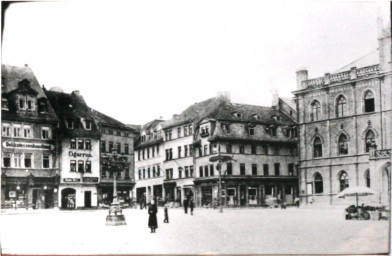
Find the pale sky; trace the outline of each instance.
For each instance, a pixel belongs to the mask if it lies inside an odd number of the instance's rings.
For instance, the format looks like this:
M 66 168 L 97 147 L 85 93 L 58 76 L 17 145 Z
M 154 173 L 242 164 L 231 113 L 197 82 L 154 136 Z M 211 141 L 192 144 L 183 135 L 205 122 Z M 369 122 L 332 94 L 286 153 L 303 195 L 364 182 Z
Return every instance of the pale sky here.
M 2 63 L 20 66 L 28 64 L 36 74 L 38 81 L 47 88 L 60 87 L 68 93 L 78 89 L 86 100 L 88 105 L 124 123 L 143 124 L 161 116 L 167 119 L 194 103 L 213 97 L 220 91 L 230 92 L 232 102 L 271 106 L 271 90 L 278 90 L 281 96 L 290 97 L 296 88 L 295 71 L 302 67 L 308 67 L 310 79 L 334 71 L 377 48 L 377 18 L 379 14 L 388 19 L 389 13 L 389 2 L 294 2 L 228 0 L 170 1 L 138 1 L 63 2 L 16 3 L 7 10 L 2 50 Z

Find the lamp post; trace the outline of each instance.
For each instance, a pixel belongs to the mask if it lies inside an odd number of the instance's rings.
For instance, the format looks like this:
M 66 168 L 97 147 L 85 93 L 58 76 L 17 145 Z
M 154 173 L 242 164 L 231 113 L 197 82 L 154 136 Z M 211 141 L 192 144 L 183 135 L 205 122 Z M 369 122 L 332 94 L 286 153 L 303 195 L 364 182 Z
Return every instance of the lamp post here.
M 117 173 L 125 169 L 128 165 L 126 157 L 119 157 L 117 153 L 117 146 L 112 147 L 112 155 L 106 159 L 102 160 L 103 168 L 104 168 L 113 174 L 113 200 L 109 210 L 109 214 L 106 218 L 106 226 L 113 226 L 126 225 L 125 217 L 122 213 L 121 207 L 118 201 L 117 190 Z

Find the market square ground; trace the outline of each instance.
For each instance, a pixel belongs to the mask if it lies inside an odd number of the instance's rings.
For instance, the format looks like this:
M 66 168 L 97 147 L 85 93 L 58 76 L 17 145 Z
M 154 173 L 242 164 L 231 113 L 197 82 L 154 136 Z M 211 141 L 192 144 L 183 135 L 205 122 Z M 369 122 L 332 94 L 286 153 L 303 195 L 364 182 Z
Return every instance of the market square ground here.
M 105 226 L 106 210 L 84 211 L 62 211 L 48 210 L 30 214 L 4 213 L 1 217 L 2 234 L 1 243 L 3 254 L 155 254 L 221 254 L 225 253 L 246 254 L 270 254 L 274 253 L 285 254 L 364 254 L 387 253 L 389 249 L 389 221 L 364 221 L 352 220 L 348 221 L 344 219 L 344 212 L 343 208 L 324 209 L 306 208 L 270 209 L 224 209 L 224 213 L 211 209 L 196 209 L 194 215 L 185 215 L 182 209 L 169 209 L 170 224 L 163 224 L 163 208 L 159 208 L 158 215 L 159 226 L 156 234 L 151 234 L 147 226 L 148 215 L 146 210 L 132 209 L 125 209 L 124 213 L 127 222 L 127 226 Z

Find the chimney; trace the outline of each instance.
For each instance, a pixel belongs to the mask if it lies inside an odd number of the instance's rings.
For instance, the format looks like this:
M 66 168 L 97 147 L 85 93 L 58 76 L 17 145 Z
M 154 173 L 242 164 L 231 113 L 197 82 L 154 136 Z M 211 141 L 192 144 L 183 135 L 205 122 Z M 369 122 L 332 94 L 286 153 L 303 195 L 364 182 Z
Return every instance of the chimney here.
M 306 68 L 302 68 L 300 69 L 296 72 L 297 86 L 297 90 L 300 90 L 305 88 L 302 86 L 302 82 L 306 80 L 308 80 L 308 70 Z
M 221 91 L 217 92 L 217 98 L 222 99 L 224 102 L 229 103 L 231 102 L 230 95 L 231 94 L 227 91 Z

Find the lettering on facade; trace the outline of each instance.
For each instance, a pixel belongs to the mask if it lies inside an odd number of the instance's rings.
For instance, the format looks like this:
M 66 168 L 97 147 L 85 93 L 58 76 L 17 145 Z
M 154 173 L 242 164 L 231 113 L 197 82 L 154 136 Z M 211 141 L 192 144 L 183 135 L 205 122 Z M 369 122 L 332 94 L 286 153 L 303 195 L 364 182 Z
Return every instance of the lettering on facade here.
M 78 157 L 92 157 L 92 154 L 88 153 L 80 153 L 72 151 L 69 151 L 69 156 L 71 156 L 75 158 Z
M 47 150 L 54 150 L 55 146 L 50 144 L 35 143 L 17 142 L 9 141 L 5 141 L 7 142 L 3 142 L 3 147 L 8 148 L 13 148 L 28 149 Z
M 66 182 L 80 182 L 81 179 L 79 178 L 64 178 L 63 181 Z
M 98 177 L 83 177 L 83 182 L 98 182 Z

